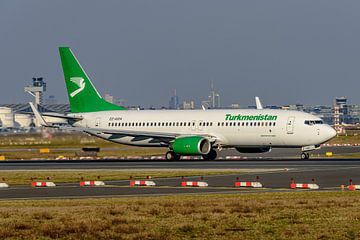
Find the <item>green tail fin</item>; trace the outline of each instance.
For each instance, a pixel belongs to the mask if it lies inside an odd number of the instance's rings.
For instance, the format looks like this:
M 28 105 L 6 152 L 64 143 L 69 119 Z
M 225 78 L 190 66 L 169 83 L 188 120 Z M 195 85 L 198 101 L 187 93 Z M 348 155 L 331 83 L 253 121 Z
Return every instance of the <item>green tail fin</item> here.
M 71 112 L 75 113 L 84 112 L 95 112 L 99 111 L 120 110 L 125 110 L 126 108 L 113 104 L 108 102 L 103 99 L 95 88 L 87 75 L 74 55 L 69 47 L 60 47 L 59 50 L 65 80 L 70 104 Z

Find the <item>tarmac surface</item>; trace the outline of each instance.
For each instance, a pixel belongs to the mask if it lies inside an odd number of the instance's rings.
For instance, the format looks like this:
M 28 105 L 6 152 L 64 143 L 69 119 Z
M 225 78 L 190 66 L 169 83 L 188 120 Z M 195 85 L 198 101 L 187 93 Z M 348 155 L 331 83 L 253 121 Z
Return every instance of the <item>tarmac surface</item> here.
M 129 187 L 129 180 L 113 181 L 106 181 L 106 186 L 98 187 L 80 187 L 78 183 L 56 183 L 57 187 L 49 188 L 33 188 L 29 186 L 11 186 L 7 188 L 0 189 L 0 199 L 30 199 L 67 198 L 108 197 L 132 197 L 187 194 L 254 193 L 260 193 L 278 191 L 305 191 L 303 190 L 290 190 L 290 183 L 292 178 L 298 183 L 317 183 L 320 187 L 320 191 L 340 191 L 340 185 L 348 185 L 351 178 L 355 184 L 360 184 L 360 159 L 334 159 L 296 160 L 292 159 L 270 160 L 248 160 L 196 161 L 190 160 L 173 162 L 148 160 L 130 160 L 72 161 L 55 161 L 51 160 L 43 161 L 8 161 L 0 162 L 0 169 L 9 171 L 18 170 L 63 170 L 70 171 L 74 169 L 91 169 L 100 171 L 104 169 L 129 170 L 172 170 L 191 169 L 198 170 L 202 169 L 217 170 L 231 169 L 244 171 L 249 173 L 203 176 L 202 180 L 208 183 L 209 187 L 200 188 L 180 187 L 181 178 L 167 178 L 151 179 L 156 183 L 156 187 Z M 242 189 L 233 187 L 237 178 L 242 181 L 260 181 L 265 188 L 257 189 Z M 201 176 L 185 178 L 189 181 L 201 181 Z

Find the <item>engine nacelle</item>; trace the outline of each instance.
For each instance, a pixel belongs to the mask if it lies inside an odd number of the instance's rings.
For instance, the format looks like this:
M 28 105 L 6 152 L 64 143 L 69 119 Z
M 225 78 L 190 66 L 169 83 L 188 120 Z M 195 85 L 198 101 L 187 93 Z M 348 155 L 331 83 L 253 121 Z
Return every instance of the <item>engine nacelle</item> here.
M 199 136 L 190 136 L 188 137 L 182 137 L 175 139 L 173 143 L 172 144 L 172 149 L 176 154 L 181 155 L 204 155 L 209 153 L 211 149 L 211 145 L 209 140 L 206 138 Z
M 241 153 L 262 153 L 269 152 L 271 151 L 271 147 L 236 147 L 236 150 Z

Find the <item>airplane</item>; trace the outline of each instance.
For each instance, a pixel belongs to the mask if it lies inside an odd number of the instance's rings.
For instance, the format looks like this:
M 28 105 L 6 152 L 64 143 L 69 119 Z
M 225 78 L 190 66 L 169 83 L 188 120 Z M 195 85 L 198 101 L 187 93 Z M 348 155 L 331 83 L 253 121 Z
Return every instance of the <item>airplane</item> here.
M 309 159 L 309 152 L 319 148 L 321 144 L 336 136 L 336 131 L 330 126 L 326 124 L 318 117 L 304 112 L 274 109 L 263 109 L 259 98 L 257 100 L 258 109 L 213 109 L 191 110 L 128 110 L 124 107 L 107 102 L 101 96 L 69 47 L 60 47 L 59 50 L 71 111 L 68 115 L 55 114 L 54 116 L 66 119 L 70 125 L 67 129 L 84 132 L 97 137 L 120 144 L 151 147 L 165 147 L 169 149 L 165 155 L 166 160 L 179 160 L 181 156 L 199 155 L 206 160 L 214 160 L 217 156 L 217 152 L 225 148 L 234 148 L 241 153 L 260 153 L 269 152 L 273 148 L 301 148 L 301 159 Z M 42 126 L 53 127 L 45 121 L 33 104 L 30 104 L 35 116 Z

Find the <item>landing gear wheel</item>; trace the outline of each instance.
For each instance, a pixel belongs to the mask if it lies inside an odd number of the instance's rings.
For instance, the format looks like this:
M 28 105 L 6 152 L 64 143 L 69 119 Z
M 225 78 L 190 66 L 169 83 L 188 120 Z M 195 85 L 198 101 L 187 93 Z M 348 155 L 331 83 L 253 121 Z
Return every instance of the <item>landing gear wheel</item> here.
M 211 149 L 209 153 L 205 155 L 203 155 L 203 159 L 206 160 L 215 160 L 217 156 L 217 154 L 216 150 L 212 149 Z
M 166 160 L 172 161 L 175 160 L 180 160 L 180 156 L 175 153 L 172 151 L 168 151 L 165 155 Z
M 301 155 L 301 159 L 305 160 L 309 159 L 310 156 L 309 153 L 303 152 Z

